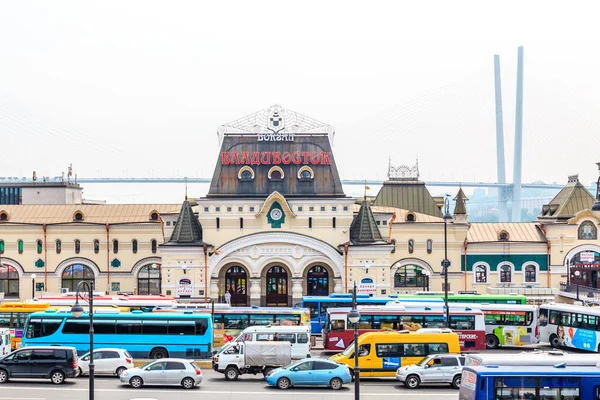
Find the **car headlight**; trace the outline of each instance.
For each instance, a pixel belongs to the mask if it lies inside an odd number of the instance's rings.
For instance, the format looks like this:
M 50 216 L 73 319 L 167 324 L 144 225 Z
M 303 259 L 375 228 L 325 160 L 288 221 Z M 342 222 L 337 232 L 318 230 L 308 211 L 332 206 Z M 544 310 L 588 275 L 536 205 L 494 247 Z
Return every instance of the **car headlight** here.
M 128 376 L 129 372 L 127 371 L 123 371 L 121 375 L 121 376 L 125 376 L 124 377 Z

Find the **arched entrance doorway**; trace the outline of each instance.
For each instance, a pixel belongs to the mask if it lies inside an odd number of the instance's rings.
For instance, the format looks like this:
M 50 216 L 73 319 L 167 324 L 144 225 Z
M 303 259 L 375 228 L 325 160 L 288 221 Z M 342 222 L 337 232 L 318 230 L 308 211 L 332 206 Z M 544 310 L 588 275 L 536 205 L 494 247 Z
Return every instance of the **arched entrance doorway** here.
M 578 284 L 584 286 L 595 288 L 600 287 L 600 253 L 591 249 L 589 250 L 582 250 L 577 253 L 568 261 L 569 265 L 569 278 L 571 284 Z
M 225 278 L 225 291 L 229 292 L 231 296 L 231 306 L 248 306 L 247 285 L 247 274 L 245 269 L 240 266 L 232 266 L 226 271 Z
M 95 276 L 91 268 L 85 265 L 81 264 L 73 264 L 65 268 L 62 274 L 61 287 L 63 290 L 65 289 L 70 292 L 74 292 L 77 290 L 77 286 L 80 281 L 95 281 Z
M 161 271 L 160 264 L 153 263 L 144 266 L 139 270 L 138 275 L 137 294 L 142 295 L 161 295 Z
M 288 274 L 285 268 L 281 266 L 273 266 L 267 271 L 266 278 L 266 306 L 288 306 Z
M 4 293 L 5 297 L 10 297 L 19 298 L 19 275 L 17 269 L 12 266 L 5 264 L 0 264 L 0 292 Z
M 307 295 L 312 296 L 329 296 L 329 273 L 325 267 L 320 265 L 315 265 L 308 271 L 307 278 Z

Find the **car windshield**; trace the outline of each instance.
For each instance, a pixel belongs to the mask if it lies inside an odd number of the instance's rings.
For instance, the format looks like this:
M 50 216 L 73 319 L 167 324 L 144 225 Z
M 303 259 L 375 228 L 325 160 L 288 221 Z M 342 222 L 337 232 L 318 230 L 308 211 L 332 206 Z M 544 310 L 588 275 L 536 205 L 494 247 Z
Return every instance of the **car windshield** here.
M 354 350 L 354 344 L 352 344 L 345 350 L 344 350 L 342 354 L 345 356 L 349 356 Z
M 283 368 L 288 370 L 293 368 L 298 365 L 302 363 L 300 362 L 295 362 L 293 363 L 292 363 L 284 367 Z
M 421 359 L 416 365 L 421 366 L 425 364 L 430 358 L 429 357 L 425 357 Z
M 157 360 L 153 360 L 149 362 L 140 367 L 140 369 L 142 369 L 150 365 L 151 364 L 152 364 Z

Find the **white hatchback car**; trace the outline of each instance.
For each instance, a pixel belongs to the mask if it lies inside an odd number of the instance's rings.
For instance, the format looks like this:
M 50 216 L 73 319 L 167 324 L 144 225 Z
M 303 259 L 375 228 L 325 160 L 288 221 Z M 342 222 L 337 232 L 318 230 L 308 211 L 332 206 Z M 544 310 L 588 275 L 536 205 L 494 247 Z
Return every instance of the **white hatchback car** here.
M 103 349 L 94 350 L 94 356 L 95 374 L 104 374 L 121 376 L 122 372 L 134 366 L 133 358 L 126 350 L 117 348 L 101 348 Z M 85 375 L 89 374 L 90 353 L 88 352 L 79 359 L 79 375 Z
M 196 365 L 193 360 L 173 358 L 164 358 L 152 361 L 141 367 L 127 370 L 120 377 L 121 383 L 126 383 L 135 388 L 140 388 L 145 385 L 173 385 L 182 386 L 186 389 L 191 389 L 202 382 L 202 374 L 199 366 Z

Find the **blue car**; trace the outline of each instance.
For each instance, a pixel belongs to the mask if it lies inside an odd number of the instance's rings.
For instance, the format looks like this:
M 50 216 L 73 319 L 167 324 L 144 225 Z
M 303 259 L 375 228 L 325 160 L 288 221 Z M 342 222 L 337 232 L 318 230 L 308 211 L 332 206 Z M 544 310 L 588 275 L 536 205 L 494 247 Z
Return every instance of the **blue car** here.
M 328 386 L 334 390 L 338 390 L 342 388 L 343 384 L 350 383 L 352 379 L 349 369 L 346 365 L 323 359 L 307 358 L 288 366 L 275 369 L 268 373 L 266 380 L 269 385 L 276 386 L 280 389 L 287 389 L 293 386 Z

